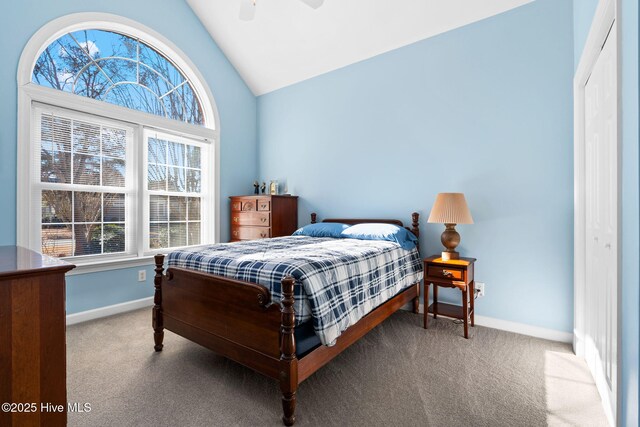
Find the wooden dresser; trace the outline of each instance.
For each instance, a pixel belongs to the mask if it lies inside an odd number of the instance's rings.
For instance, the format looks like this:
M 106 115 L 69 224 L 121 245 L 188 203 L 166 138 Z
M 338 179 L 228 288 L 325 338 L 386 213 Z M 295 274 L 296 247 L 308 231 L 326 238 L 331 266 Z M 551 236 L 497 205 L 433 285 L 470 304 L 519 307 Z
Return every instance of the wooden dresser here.
M 65 426 L 67 418 L 66 373 L 65 273 L 76 266 L 18 246 L 0 246 L 0 403 L 16 404 L 15 411 L 0 411 L 0 426 Z M 42 410 L 43 405 L 49 404 L 48 409 Z
M 230 237 L 231 241 L 249 240 L 290 235 L 297 229 L 297 222 L 298 212 L 297 205 L 298 197 L 286 195 L 253 195 L 249 196 L 231 196 L 231 222 Z

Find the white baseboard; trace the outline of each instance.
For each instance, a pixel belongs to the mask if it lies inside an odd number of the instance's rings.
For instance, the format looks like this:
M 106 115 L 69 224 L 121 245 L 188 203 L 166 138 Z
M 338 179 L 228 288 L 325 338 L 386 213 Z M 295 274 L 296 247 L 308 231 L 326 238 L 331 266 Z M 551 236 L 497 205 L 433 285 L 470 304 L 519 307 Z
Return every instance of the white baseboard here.
M 66 316 L 66 324 L 71 325 L 113 315 L 130 311 L 145 307 L 149 307 L 153 305 L 153 297 L 148 297 L 140 299 L 117 304 L 81 312 L 70 314 Z
M 573 334 L 569 332 L 565 332 L 556 330 L 539 327 L 516 322 L 508 321 L 484 316 L 476 315 L 474 320 L 476 325 L 502 330 L 549 340 L 567 343 L 573 343 Z M 412 310 L 412 305 L 405 305 L 402 309 Z M 420 313 L 424 313 L 424 309 L 423 304 L 420 304 Z
M 571 333 L 534 326 L 516 322 L 509 321 L 488 317 L 476 315 L 475 318 L 475 324 L 483 326 L 507 331 L 549 340 L 567 343 L 572 343 L 573 339 L 573 335 Z

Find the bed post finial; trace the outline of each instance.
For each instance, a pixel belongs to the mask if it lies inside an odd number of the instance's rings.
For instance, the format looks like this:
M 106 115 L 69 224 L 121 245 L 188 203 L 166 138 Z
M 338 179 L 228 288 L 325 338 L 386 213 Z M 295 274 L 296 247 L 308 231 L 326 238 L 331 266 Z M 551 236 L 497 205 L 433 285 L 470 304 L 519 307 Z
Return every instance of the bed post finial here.
M 419 229 L 419 213 L 415 212 L 413 212 L 412 215 L 412 229 L 411 231 L 417 236 L 415 237 L 419 237 L 420 232 Z
M 295 280 L 292 276 L 287 276 L 281 280 L 282 293 L 281 324 L 281 346 L 280 369 L 280 384 L 282 395 L 283 417 L 283 421 L 286 426 L 292 426 L 295 422 L 296 393 L 298 385 L 298 361 L 296 355 L 296 347 L 294 333 L 295 322 L 294 297 L 294 290 Z
M 317 214 L 314 212 L 315 213 L 311 213 L 311 224 L 315 224 L 317 220 Z
M 154 256 L 155 266 L 154 286 L 155 290 L 154 299 L 154 306 L 152 312 L 152 322 L 154 333 L 154 348 L 156 352 L 162 351 L 164 334 L 163 329 L 162 304 L 162 291 L 161 287 L 163 278 L 164 264 L 164 255 L 160 254 Z

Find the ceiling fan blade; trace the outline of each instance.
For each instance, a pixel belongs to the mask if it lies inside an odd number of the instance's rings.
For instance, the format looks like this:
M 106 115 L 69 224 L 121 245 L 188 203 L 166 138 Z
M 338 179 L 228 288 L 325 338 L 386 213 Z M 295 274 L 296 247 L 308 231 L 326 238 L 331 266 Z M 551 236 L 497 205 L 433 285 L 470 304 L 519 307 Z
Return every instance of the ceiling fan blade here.
M 323 3 L 324 0 L 299 0 L 301 1 L 310 7 L 314 9 L 316 9 L 320 7 Z
M 250 21 L 254 19 L 256 6 L 253 0 L 240 0 L 240 4 L 239 19 L 245 21 Z

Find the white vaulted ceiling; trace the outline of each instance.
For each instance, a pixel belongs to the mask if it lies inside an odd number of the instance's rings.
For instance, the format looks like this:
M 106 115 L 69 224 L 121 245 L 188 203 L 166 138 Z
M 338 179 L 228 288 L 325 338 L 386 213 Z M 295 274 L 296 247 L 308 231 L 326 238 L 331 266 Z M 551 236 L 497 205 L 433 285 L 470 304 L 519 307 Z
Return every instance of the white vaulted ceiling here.
M 314 10 L 298 0 L 256 0 L 255 18 L 250 21 L 239 20 L 240 0 L 186 0 L 254 93 L 260 95 L 412 43 L 426 38 L 497 14 L 528 3 L 533 0 L 325 0 L 321 7 Z

